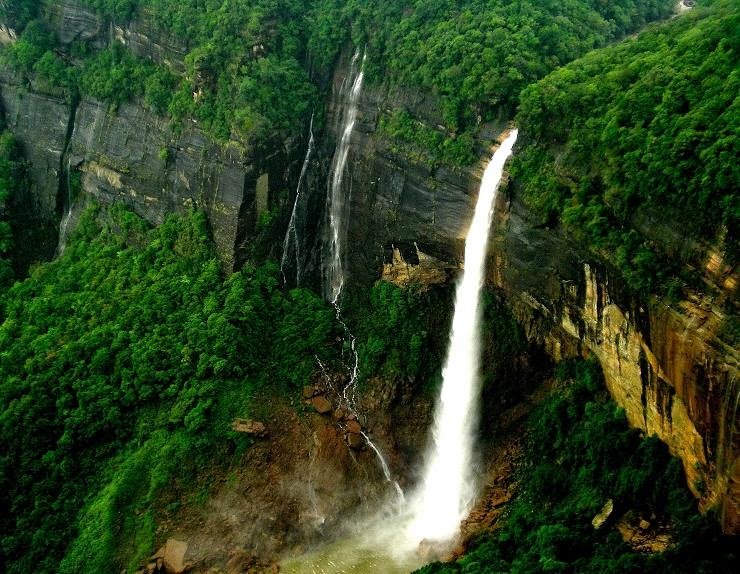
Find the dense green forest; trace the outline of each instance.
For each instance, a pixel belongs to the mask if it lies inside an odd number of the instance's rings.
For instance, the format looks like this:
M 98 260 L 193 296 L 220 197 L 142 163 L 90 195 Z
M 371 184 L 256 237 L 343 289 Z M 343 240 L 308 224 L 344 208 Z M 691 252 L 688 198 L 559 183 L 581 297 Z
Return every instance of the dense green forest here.
M 201 214 L 170 219 L 153 231 L 134 215 L 118 209 L 106 215 L 88 210 L 61 259 L 38 267 L 27 280 L 17 283 L 2 296 L 0 335 L 0 438 L 4 446 L 0 460 L 0 561 L 9 573 L 58 571 L 59 560 L 66 555 L 60 571 L 78 574 L 105 572 L 110 564 L 133 565 L 154 547 L 153 501 L 176 480 L 195 477 L 200 463 L 225 464 L 249 443 L 229 428 L 234 417 L 260 414 L 265 404 L 257 396 L 297 393 L 315 367 L 315 355 L 331 365 L 335 325 L 331 308 L 308 290 L 279 291 L 276 266 L 250 267 L 223 279 Z
M 36 0 L 10 0 L 6 8 L 11 22 L 22 31 L 19 41 L 6 50 L 5 61 L 33 80 L 36 89 L 86 94 L 114 104 L 140 97 L 155 111 L 169 114 L 176 120 L 194 116 L 213 136 L 224 139 L 302 132 L 299 121 L 320 103 L 317 96 L 342 48 L 350 41 L 367 50 L 369 80 L 422 88 L 438 95 L 447 135 L 465 135 L 461 141 L 448 145 L 433 157 L 456 165 L 473 161 L 471 138 L 479 121 L 514 111 L 521 88 L 593 48 L 615 40 L 651 21 L 669 15 L 673 0 L 615 0 L 607 3 L 582 0 L 518 0 L 512 3 L 501 0 L 422 0 L 411 3 L 343 0 L 279 0 L 81 0 L 107 18 L 123 22 L 140 15 L 166 35 L 187 42 L 184 74 L 131 56 L 118 46 L 97 52 L 78 40 L 70 46 L 68 58 L 56 50 L 48 14 L 41 18 Z
M 10 255 L 14 245 L 10 219 L 10 206 L 13 196 L 21 192 L 25 177 L 24 165 L 17 142 L 11 132 L 3 131 L 0 135 L 0 293 L 12 282 L 14 275 Z
M 613 261 L 630 286 L 644 294 L 660 291 L 674 296 L 690 277 L 679 277 L 684 263 L 692 262 L 686 239 L 718 245 L 733 262 L 737 256 L 740 238 L 740 170 L 738 166 L 740 123 L 740 36 L 740 12 L 735 2 L 721 1 L 706 9 L 699 8 L 667 24 L 653 27 L 636 38 L 592 54 L 552 73 L 540 82 L 523 91 L 517 123 L 530 142 L 515 159 L 512 172 L 529 207 L 546 223 L 560 222 L 574 238 Z
M 637 430 L 629 429 L 623 411 L 608 399 L 598 362 L 562 362 L 557 369 L 558 385 L 530 416 L 526 433 L 525 461 L 518 472 L 518 494 L 509 508 L 503 528 L 494 534 L 483 534 L 463 558 L 450 564 L 433 564 L 420 569 L 417 574 L 454 574 L 570 572 L 604 574 L 689 572 L 710 574 L 735 572 L 737 565 L 736 549 L 720 537 L 718 525 L 710 517 L 697 515 L 695 500 L 687 488 L 679 460 L 671 457 L 666 447 L 655 437 L 643 438 Z M 627 513 L 645 517 L 655 526 L 667 527 L 671 538 L 670 548 L 660 553 L 635 552 L 614 529 L 615 522 Z M 592 521 L 608 499 L 614 501 L 611 521 L 599 529 L 592 527 Z

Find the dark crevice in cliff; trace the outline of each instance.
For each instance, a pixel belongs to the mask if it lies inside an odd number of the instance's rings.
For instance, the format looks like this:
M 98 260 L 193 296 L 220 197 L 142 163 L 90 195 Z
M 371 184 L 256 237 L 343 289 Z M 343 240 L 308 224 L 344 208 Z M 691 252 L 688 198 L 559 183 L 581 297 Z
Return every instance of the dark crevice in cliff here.
M 59 161 L 57 200 L 57 212 L 63 216 L 64 212 L 70 208 L 71 194 L 69 180 L 70 172 L 69 147 L 75 130 L 77 110 L 79 105 L 79 98 L 76 94 L 71 101 L 64 142 Z
M 74 94 L 71 101 L 63 145 L 59 161 L 57 195 L 56 202 L 57 206 L 56 211 L 60 216 L 56 252 L 57 256 L 61 255 L 66 245 L 74 198 L 71 180 L 71 159 L 69 155 L 70 143 L 73 137 L 76 124 L 76 118 L 79 101 L 78 95 Z

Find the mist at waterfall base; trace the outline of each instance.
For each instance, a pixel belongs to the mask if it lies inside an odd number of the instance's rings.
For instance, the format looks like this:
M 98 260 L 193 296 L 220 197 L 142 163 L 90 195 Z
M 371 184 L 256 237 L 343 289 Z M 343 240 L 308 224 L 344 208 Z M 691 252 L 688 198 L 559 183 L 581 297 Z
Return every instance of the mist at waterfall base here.
M 389 501 L 377 514 L 348 528 L 346 536 L 314 552 L 284 562 L 281 571 L 292 574 L 313 573 L 328 573 L 362 574 L 376 572 L 391 574 L 408 573 L 436 556 L 422 557 L 418 550 L 423 542 L 447 550 L 455 543 L 462 520 L 466 518 L 473 506 L 480 486 L 474 475 L 474 437 L 478 416 L 481 315 L 481 293 L 485 277 L 485 265 L 489 233 L 497 194 L 506 161 L 510 156 L 518 134 L 514 128 L 495 152 L 484 173 L 473 219 L 466 238 L 464 271 L 456 288 L 455 308 L 443 375 L 441 394 L 436 407 L 431 439 L 422 480 L 413 492 L 405 498 L 389 495 Z

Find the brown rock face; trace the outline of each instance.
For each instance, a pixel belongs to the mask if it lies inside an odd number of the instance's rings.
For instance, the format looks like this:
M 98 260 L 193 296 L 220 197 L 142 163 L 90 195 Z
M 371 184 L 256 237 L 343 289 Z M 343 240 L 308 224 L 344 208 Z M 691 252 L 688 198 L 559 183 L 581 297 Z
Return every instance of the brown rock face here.
M 359 434 L 361 431 L 361 425 L 355 420 L 351 420 L 347 422 L 346 428 L 347 432 L 352 433 Z
M 416 284 L 426 287 L 437 284 L 445 284 L 449 278 L 449 270 L 454 267 L 422 252 L 415 244 L 414 246 L 416 253 L 415 261 L 406 261 L 403 255 L 399 249 L 393 247 L 392 262 L 383 264 L 382 279 L 403 287 Z
M 332 407 L 331 403 L 325 396 L 321 395 L 322 396 L 317 396 L 311 399 L 311 403 L 316 411 L 320 414 L 327 414 L 332 412 Z
M 717 303 L 695 294 L 676 305 L 668 306 L 656 300 L 642 301 L 626 292 L 619 282 L 619 277 L 554 231 L 535 229 L 527 223 L 526 210 L 515 202 L 509 208 L 499 199 L 493 265 L 488 265 L 494 282 L 506 292 L 516 315 L 525 328 L 529 339 L 538 342 L 556 359 L 580 355 L 595 355 L 602 366 L 607 386 L 615 401 L 624 408 L 631 425 L 658 436 L 683 463 L 689 486 L 700 501 L 700 509 L 719 508 L 725 533 L 740 532 L 738 501 L 740 436 L 733 430 L 737 427 L 738 371 L 740 353 L 717 338 L 724 315 Z M 723 281 L 731 290 L 720 291 L 719 300 L 733 297 L 736 281 Z

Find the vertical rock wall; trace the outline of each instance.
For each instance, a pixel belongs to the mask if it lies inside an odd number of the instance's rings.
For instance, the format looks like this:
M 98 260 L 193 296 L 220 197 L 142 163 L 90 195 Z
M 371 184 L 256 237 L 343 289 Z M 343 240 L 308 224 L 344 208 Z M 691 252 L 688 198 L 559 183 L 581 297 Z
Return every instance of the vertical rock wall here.
M 725 532 L 735 533 L 739 530 L 738 497 L 740 443 L 737 432 L 738 372 L 740 353 L 722 342 L 717 336 L 723 317 L 723 311 L 711 301 L 698 295 L 670 306 L 658 301 L 644 302 L 626 292 L 615 273 L 596 261 L 556 231 L 534 228 L 528 224 L 525 208 L 517 203 L 508 206 L 502 198 L 497 237 L 493 249 L 495 262 L 491 274 L 496 285 L 504 290 L 530 338 L 542 344 L 555 359 L 580 355 L 596 355 L 603 369 L 607 386 L 614 400 L 623 408 L 631 425 L 663 440 L 675 455 L 681 458 L 690 488 L 699 499 L 701 508 L 719 510 Z

